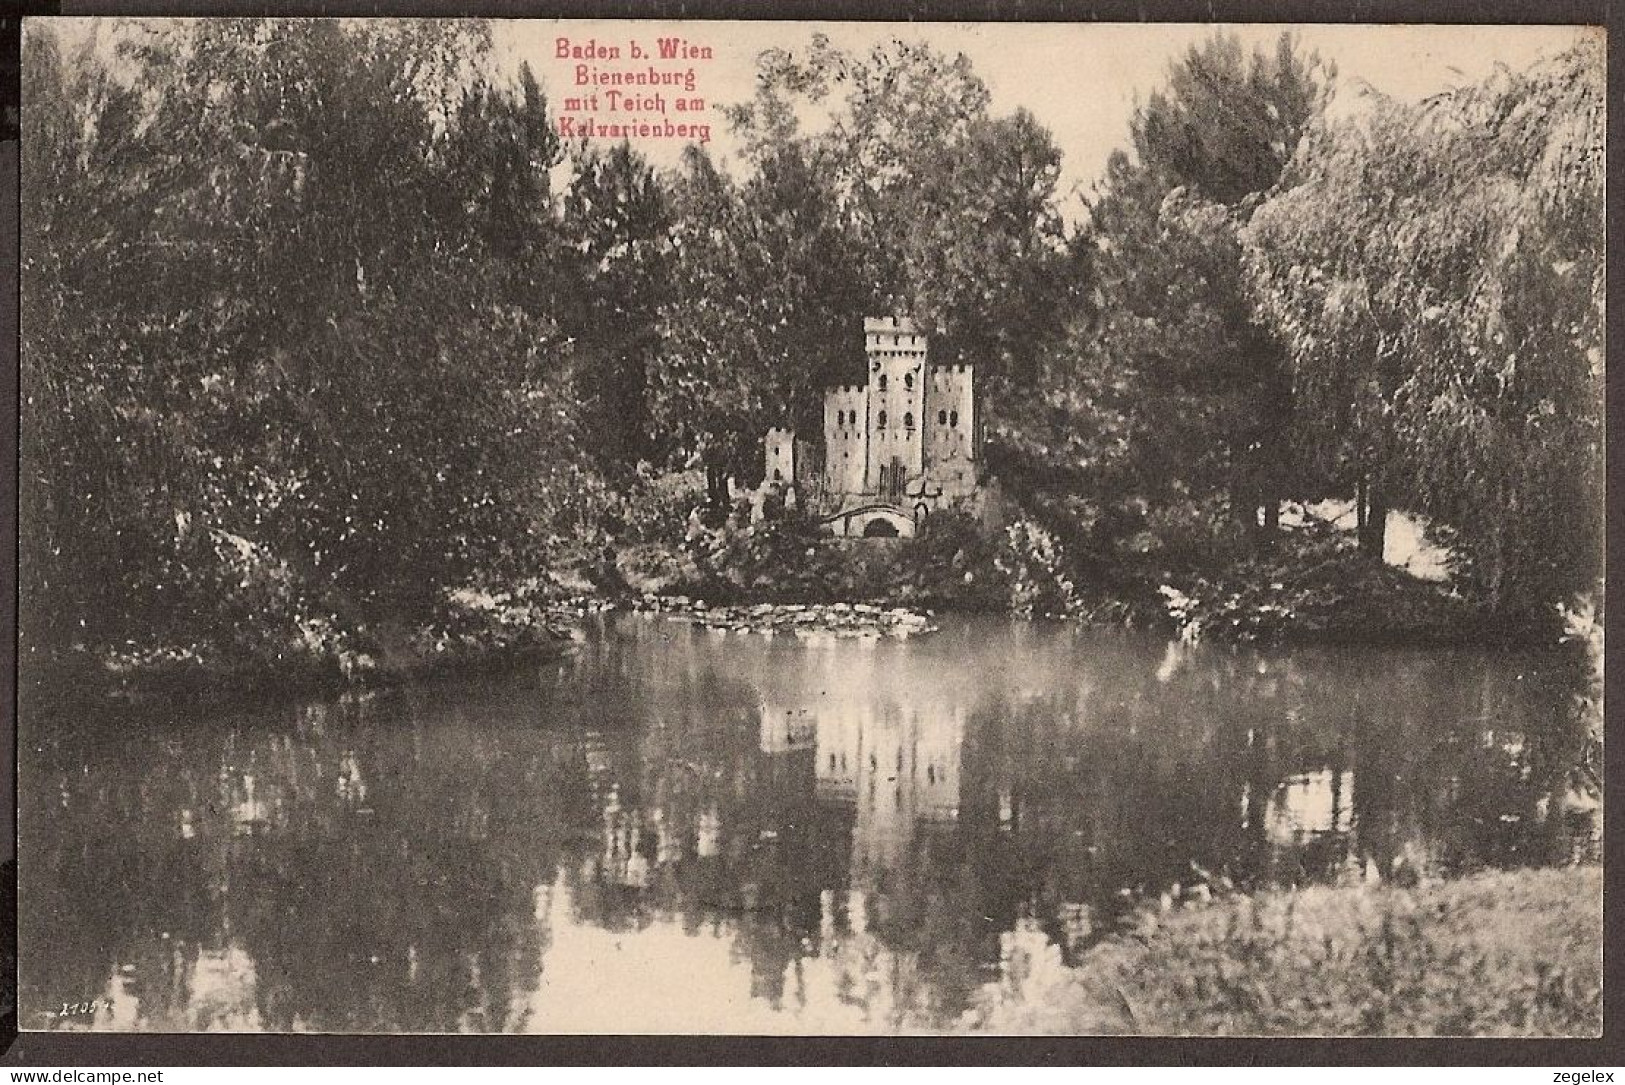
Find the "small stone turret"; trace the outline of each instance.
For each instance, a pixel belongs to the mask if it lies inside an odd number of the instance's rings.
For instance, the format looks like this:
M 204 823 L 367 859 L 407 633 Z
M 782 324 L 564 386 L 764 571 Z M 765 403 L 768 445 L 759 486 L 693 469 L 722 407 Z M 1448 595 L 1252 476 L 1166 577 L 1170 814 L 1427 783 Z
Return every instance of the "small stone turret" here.
M 795 482 L 795 439 L 793 431 L 785 428 L 772 428 L 767 431 L 764 444 L 765 448 L 764 482 L 769 484 L 777 483 L 789 486 Z

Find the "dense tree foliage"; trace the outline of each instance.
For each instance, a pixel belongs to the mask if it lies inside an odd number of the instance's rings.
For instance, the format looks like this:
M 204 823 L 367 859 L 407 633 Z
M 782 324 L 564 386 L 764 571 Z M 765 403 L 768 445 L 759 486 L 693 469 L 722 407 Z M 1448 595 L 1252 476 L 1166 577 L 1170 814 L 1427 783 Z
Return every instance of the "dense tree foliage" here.
M 669 301 L 662 313 L 663 346 L 654 403 L 671 462 L 704 464 L 717 497 L 729 473 L 748 480 L 759 467 L 760 434 L 770 426 L 792 425 L 805 435 L 821 431 L 823 388 L 860 379 L 862 317 L 873 312 L 871 292 L 851 272 L 859 252 L 844 226 L 821 160 L 794 144 L 763 160 L 755 173 L 741 183 L 725 176 L 705 153 L 691 148 L 682 172 L 673 180 L 675 268 Z
M 1167 89 L 1153 92 L 1131 121 L 1131 142 L 1141 164 L 1168 183 L 1193 187 L 1203 198 L 1232 207 L 1272 188 L 1295 151 L 1304 129 L 1324 108 L 1336 72 L 1315 54 L 1303 55 L 1290 33 L 1279 36 L 1273 54 L 1258 49 L 1248 56 L 1235 36 L 1218 34 L 1191 48 L 1168 71 Z
M 1082 285 L 1056 206 L 1060 153 L 1050 134 L 1026 110 L 999 117 L 989 110 L 989 92 L 962 53 L 951 57 L 918 43 L 891 41 L 860 55 L 848 54 L 818 35 L 802 56 L 774 49 L 763 56 L 756 98 L 732 110 L 733 121 L 759 167 L 791 152 L 819 173 L 857 261 L 851 268 L 872 296 L 876 311 L 908 312 L 934 332 L 937 357 L 980 365 L 995 398 L 1006 398 L 1035 377 L 1039 360 L 1061 332 Z M 802 133 L 795 117 L 808 110 L 825 112 L 827 125 Z
M 1303 127 L 1327 100 L 1332 72 L 1284 35 L 1273 52 L 1245 53 L 1235 38 L 1219 34 L 1188 50 L 1169 70 L 1167 89 L 1153 94 L 1131 118 L 1130 147 L 1111 156 L 1077 247 L 1088 254 L 1095 306 L 1049 357 L 1039 388 L 1043 409 L 1006 419 L 1003 436 L 1027 474 L 1047 481 L 1054 502 L 1115 562 L 1127 551 L 1168 563 L 1199 560 L 1243 526 L 1252 534 L 1271 524 L 1291 479 L 1289 445 L 1292 408 L 1284 349 L 1257 316 L 1247 288 L 1236 232 L 1291 157 Z
M 508 586 L 574 566 L 605 574 L 614 543 L 680 542 L 691 469 L 703 468 L 718 523 L 733 479 L 753 483 L 767 426 L 819 432 L 824 388 L 861 380 L 861 318 L 907 311 L 930 331 L 935 359 L 976 363 L 990 438 L 988 462 L 1015 510 L 983 540 L 967 522 L 918 552 L 997 559 L 1013 606 L 1093 609 L 1115 590 L 1147 597 L 1233 561 L 1283 578 L 1298 554 L 1264 548 L 1283 498 L 1357 497 L 1363 550 L 1380 555 L 1388 506 L 1420 511 L 1458 546 L 1471 595 L 1496 611 L 1542 615 L 1600 575 L 1602 274 L 1601 46 L 1412 106 L 1374 99 L 1327 120 L 1334 73 L 1288 37 L 1252 53 L 1222 33 L 1183 54 L 1141 107 L 1076 228 L 1060 213 L 1060 149 L 1028 111 L 997 114 L 968 59 L 899 40 L 853 55 L 816 36 L 806 51 L 764 53 L 755 96 L 727 112 L 744 154 L 733 174 L 696 147 L 664 174 L 626 145 L 560 144 L 543 90 L 527 67 L 503 77 L 479 22 L 244 20 L 126 26 L 65 53 L 49 28 L 31 28 L 24 53 L 23 632 L 29 650 L 200 644 L 236 658 L 388 651 L 444 618 L 457 590 Z M 754 553 L 750 544 L 713 539 L 718 553 Z
M 551 403 L 566 351 L 551 323 L 511 301 L 489 252 L 523 169 L 499 165 L 474 182 L 465 138 L 452 119 L 474 115 L 485 32 L 476 24 L 219 21 L 149 30 L 125 38 L 114 62 L 139 71 L 126 90 L 89 47 L 67 64 L 45 31 L 30 35 L 30 136 L 25 169 L 26 412 L 25 579 L 41 600 L 30 615 L 71 614 L 93 643 L 169 628 L 181 637 L 210 634 L 233 599 L 258 609 L 231 624 L 233 635 L 291 646 L 330 625 L 377 630 L 433 607 L 436 591 L 536 559 L 538 465 L 572 457 L 569 427 Z M 472 215 L 446 214 L 447 192 L 458 194 Z
M 1459 532 L 1474 580 L 1496 609 L 1541 612 L 1599 575 L 1602 536 L 1603 76 L 1600 41 L 1592 41 L 1522 74 L 1501 70 L 1490 82 L 1439 96 L 1414 108 L 1383 100 L 1352 118 L 1316 127 L 1279 192 L 1255 215 L 1246 235 L 1264 309 L 1291 347 L 1297 396 L 1320 457 L 1345 467 L 1371 495 L 1372 515 L 1399 499 Z

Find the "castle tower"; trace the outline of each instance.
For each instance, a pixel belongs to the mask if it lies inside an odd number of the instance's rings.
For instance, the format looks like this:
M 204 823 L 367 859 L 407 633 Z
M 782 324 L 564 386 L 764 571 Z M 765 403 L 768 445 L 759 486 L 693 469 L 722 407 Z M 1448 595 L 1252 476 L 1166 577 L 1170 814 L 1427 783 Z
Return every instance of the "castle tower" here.
M 929 373 L 926 402 L 925 472 L 929 491 L 940 491 L 943 499 L 951 501 L 969 496 L 975 489 L 979 471 L 979 418 L 974 391 L 974 370 L 969 364 L 935 367 Z
M 869 446 L 866 423 L 868 414 L 866 389 L 862 386 L 845 386 L 829 390 L 825 395 L 824 416 L 824 483 L 828 491 L 834 494 L 858 494 L 863 493 Z
M 781 483 L 786 486 L 793 485 L 795 481 L 795 441 L 793 431 L 782 428 L 772 428 L 767 431 L 764 443 L 765 458 L 764 481 L 768 483 Z
M 864 324 L 868 381 L 868 460 L 864 478 L 864 491 L 885 496 L 902 496 L 910 480 L 917 480 L 924 474 L 924 428 L 927 348 L 926 339 L 908 317 L 866 318 Z

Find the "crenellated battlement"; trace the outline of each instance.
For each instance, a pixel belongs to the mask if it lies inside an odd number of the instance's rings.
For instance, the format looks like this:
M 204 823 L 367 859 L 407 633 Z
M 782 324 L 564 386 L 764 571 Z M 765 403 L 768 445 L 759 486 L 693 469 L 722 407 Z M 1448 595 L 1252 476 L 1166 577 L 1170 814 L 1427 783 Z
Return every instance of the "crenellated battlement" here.
M 891 315 L 880 317 L 866 317 L 863 322 L 865 334 L 900 334 L 913 335 L 918 334 L 919 330 L 912 319 L 906 316 Z
M 911 319 L 906 317 L 891 316 L 876 318 L 865 318 L 864 325 L 866 353 L 872 358 L 897 357 L 916 358 L 925 355 L 927 348 L 927 339 Z
M 793 432 L 780 426 L 767 431 L 767 479 L 797 478 L 794 468 L 807 467 L 807 485 L 823 495 L 841 495 L 841 501 L 878 500 L 912 514 L 915 523 L 935 510 L 969 499 L 977 491 L 980 432 L 972 363 L 928 364 L 928 338 L 910 318 L 893 316 L 865 319 L 865 383 L 830 386 L 824 393 L 821 449 L 809 445 L 804 454 L 794 448 Z M 867 533 L 864 522 L 851 521 L 834 528 L 837 534 Z

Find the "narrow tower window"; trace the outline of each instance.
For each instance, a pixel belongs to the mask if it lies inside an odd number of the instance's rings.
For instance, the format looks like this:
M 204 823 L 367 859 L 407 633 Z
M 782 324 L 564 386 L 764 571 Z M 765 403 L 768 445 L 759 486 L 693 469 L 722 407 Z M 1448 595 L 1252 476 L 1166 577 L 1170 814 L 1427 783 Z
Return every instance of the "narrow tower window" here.
M 946 425 L 948 420 L 948 414 L 946 410 L 939 410 L 938 417 L 939 425 Z
M 888 377 L 885 373 L 879 376 L 878 387 L 881 392 L 886 392 L 888 385 Z
M 950 412 L 949 419 L 949 425 L 952 427 L 957 427 L 958 423 L 958 413 L 957 410 Z
M 904 416 L 904 424 L 905 428 L 912 429 L 914 425 L 914 417 L 911 412 L 906 412 Z
M 877 413 L 877 427 L 884 428 L 887 424 L 887 415 L 886 411 L 882 410 Z
M 912 390 L 914 383 L 914 378 L 912 372 L 904 375 L 904 381 L 905 389 Z

